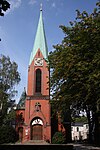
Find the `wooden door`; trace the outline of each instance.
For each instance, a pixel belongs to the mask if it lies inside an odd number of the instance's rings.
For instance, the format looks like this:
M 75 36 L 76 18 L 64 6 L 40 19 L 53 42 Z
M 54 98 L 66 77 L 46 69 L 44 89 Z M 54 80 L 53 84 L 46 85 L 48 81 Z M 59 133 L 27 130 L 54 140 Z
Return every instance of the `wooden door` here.
M 43 126 L 38 124 L 39 125 L 33 125 L 32 128 L 32 140 L 42 140 L 43 138 Z

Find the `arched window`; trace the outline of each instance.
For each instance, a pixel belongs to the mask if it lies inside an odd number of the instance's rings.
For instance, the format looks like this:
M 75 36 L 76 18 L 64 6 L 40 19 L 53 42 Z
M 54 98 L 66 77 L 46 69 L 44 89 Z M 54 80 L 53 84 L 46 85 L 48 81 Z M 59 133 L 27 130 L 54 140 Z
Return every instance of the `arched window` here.
M 41 93 L 41 71 L 42 70 L 38 69 L 36 71 L 36 93 Z

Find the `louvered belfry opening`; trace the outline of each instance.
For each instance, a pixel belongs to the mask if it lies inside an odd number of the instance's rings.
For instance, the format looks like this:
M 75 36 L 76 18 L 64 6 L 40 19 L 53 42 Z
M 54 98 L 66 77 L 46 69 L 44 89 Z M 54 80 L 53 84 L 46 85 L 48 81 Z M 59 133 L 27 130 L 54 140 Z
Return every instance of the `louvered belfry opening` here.
M 36 72 L 36 93 L 41 93 L 41 74 L 42 74 L 40 69 L 37 69 Z

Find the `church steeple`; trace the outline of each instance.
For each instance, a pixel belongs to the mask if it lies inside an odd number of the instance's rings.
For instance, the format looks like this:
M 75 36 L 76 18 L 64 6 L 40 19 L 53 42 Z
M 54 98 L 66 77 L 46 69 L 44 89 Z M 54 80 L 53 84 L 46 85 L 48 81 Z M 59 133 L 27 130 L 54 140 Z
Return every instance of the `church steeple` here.
M 35 39 L 33 48 L 31 54 L 28 70 L 28 74 L 27 91 L 27 95 L 25 91 L 25 89 L 19 101 L 16 113 L 17 118 L 16 125 L 16 131 L 18 131 L 19 135 L 19 139 L 22 139 L 22 142 L 33 140 L 39 141 L 39 140 L 51 142 L 51 119 L 50 104 L 49 99 L 50 101 L 49 86 L 49 75 L 48 62 L 45 60 L 48 60 L 48 54 L 47 56 L 48 51 L 47 50 L 47 46 L 44 28 L 42 16 L 42 6 L 41 4 L 40 11 L 40 16 L 38 25 Z M 21 117 L 21 122 L 20 119 L 20 115 Z
M 41 3 L 40 10 L 40 16 L 39 20 L 36 34 L 33 48 L 31 54 L 30 58 L 29 65 L 31 64 L 33 60 L 35 55 L 36 55 L 36 53 L 38 50 L 39 48 L 45 60 L 46 59 L 47 61 L 48 57 L 48 52 L 46 39 L 44 27 L 42 15 L 42 5 Z

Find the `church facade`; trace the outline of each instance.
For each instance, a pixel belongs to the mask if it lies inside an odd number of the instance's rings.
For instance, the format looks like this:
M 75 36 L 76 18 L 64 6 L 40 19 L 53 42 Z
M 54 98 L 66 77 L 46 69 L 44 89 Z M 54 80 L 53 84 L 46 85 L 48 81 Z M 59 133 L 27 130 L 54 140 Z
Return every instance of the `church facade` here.
M 24 141 L 35 140 L 41 140 L 51 142 L 51 113 L 50 102 L 49 83 L 49 78 L 48 59 L 48 52 L 45 34 L 43 21 L 42 14 L 42 9 L 40 9 L 40 16 L 39 20 L 36 34 L 34 44 L 30 57 L 29 65 L 28 70 L 28 77 L 27 92 L 24 91 L 18 104 L 16 111 L 16 130 L 19 134 L 19 139 L 24 142 Z

